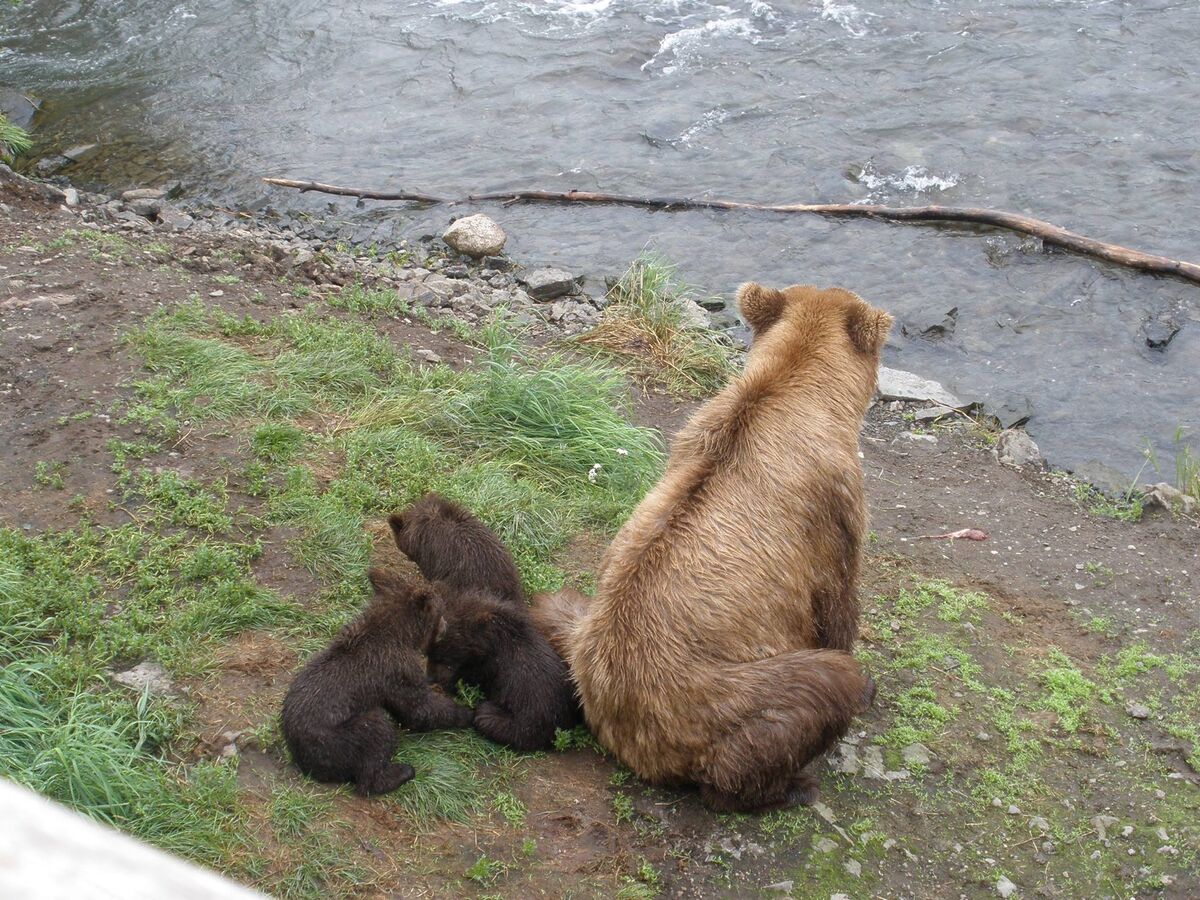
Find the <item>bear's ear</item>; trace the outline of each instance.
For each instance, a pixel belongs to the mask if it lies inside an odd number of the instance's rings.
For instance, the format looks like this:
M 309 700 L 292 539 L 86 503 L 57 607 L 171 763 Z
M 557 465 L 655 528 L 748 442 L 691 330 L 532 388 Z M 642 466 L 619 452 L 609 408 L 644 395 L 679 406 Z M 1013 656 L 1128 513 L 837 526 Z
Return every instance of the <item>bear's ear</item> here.
M 871 355 L 878 355 L 885 342 L 893 320 L 890 315 L 863 302 L 852 304 L 848 309 L 846 325 L 851 341 L 858 351 Z
M 403 533 L 405 522 L 404 515 L 400 513 L 394 513 L 388 517 L 388 523 L 393 535 L 394 540 L 398 546 L 401 546 L 401 540 Z
M 756 336 L 760 335 L 768 329 L 781 315 L 785 300 L 785 295 L 781 290 L 764 287 L 752 281 L 739 286 L 736 295 L 736 303 L 741 314 Z

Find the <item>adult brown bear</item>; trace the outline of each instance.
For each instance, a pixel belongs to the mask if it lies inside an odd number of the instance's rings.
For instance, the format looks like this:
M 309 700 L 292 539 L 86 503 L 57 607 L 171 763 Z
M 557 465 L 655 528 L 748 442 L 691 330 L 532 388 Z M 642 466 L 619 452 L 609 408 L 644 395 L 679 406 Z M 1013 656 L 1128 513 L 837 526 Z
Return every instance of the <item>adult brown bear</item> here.
M 590 726 L 601 743 L 640 776 L 659 784 L 698 784 L 706 804 L 724 811 L 765 811 L 815 799 L 816 783 L 803 767 L 832 744 L 873 698 L 874 686 L 849 653 L 858 634 L 856 584 L 865 519 L 857 434 L 874 389 L 879 356 L 892 319 L 845 290 L 795 286 L 779 291 L 751 283 L 739 288 L 737 302 L 754 335 L 744 373 L 700 409 L 676 437 L 665 474 L 621 530 L 602 559 L 594 601 L 571 592 L 535 598 L 537 622 L 568 661 Z

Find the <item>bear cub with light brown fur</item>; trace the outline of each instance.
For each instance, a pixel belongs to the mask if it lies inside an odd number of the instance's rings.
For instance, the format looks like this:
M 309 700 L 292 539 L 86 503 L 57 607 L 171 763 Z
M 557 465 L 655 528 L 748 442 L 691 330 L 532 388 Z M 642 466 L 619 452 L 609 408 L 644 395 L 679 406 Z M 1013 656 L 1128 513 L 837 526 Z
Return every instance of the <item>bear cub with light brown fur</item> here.
M 390 792 L 414 777 L 412 766 L 391 761 L 398 739 L 396 720 L 409 730 L 420 731 L 469 726 L 473 712 L 432 689 L 426 678 L 426 654 L 445 625 L 442 600 L 429 586 L 419 586 L 382 570 L 372 570 L 369 575 L 375 594 L 362 614 L 339 632 L 327 648 L 315 655 L 292 681 L 282 707 L 282 731 L 295 763 L 306 774 L 322 782 L 351 782 L 359 794 L 366 796 Z
M 857 434 L 874 390 L 879 356 L 892 319 L 845 290 L 797 286 L 777 290 L 750 283 L 738 289 L 738 305 L 754 334 L 744 373 L 698 410 L 674 440 L 666 472 L 617 535 L 602 560 L 594 601 L 570 591 L 534 599 L 539 624 L 569 661 L 588 723 L 602 745 L 642 778 L 658 784 L 698 784 L 704 802 L 721 811 L 763 811 L 815 800 L 817 783 L 803 768 L 847 731 L 853 717 L 872 702 L 875 687 L 851 655 L 859 624 L 856 585 L 865 520 Z
M 445 601 L 447 627 L 430 648 L 429 665 L 436 681 L 449 689 L 460 679 L 480 687 L 486 699 L 475 709 L 474 727 L 487 738 L 520 750 L 548 749 L 558 728 L 572 728 L 579 720 L 579 710 L 565 663 L 531 621 L 513 559 L 498 537 L 466 509 L 432 493 L 403 513 L 388 518 L 398 547 L 419 567 Z

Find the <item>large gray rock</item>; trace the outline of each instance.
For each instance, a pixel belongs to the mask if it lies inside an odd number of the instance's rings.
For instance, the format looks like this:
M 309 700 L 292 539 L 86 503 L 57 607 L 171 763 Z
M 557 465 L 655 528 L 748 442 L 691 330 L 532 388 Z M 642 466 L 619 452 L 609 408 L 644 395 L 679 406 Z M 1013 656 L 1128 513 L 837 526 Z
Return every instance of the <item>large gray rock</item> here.
M 1029 466 L 1041 469 L 1044 464 L 1040 451 L 1035 442 L 1023 431 L 1016 429 L 1008 429 L 1001 433 L 993 450 L 994 456 L 1000 463 L 1020 468 Z
M 525 285 L 527 293 L 535 300 L 542 301 L 554 299 L 574 292 L 578 286 L 577 279 L 569 273 L 562 270 L 551 268 L 533 270 L 518 280 Z
M 880 366 L 878 373 L 877 392 L 882 400 L 905 400 L 930 401 L 949 407 L 960 408 L 965 405 L 938 382 L 923 378 L 912 373 Z
M 40 106 L 40 102 L 19 91 L 8 88 L 0 87 L 0 112 L 14 125 L 23 129 L 28 129 L 36 112 Z
M 498 224 L 485 215 L 477 214 L 458 219 L 443 233 L 442 238 L 444 242 L 457 251 L 473 258 L 479 258 L 498 255 L 506 242 L 506 234 Z
M 711 322 L 708 313 L 695 301 L 689 298 L 681 298 L 679 302 L 682 314 L 682 321 L 685 327 L 696 330 L 704 330 L 711 327 Z
M 174 207 L 163 203 L 157 214 L 159 223 L 175 231 L 184 231 L 191 227 L 194 223 L 193 217 Z

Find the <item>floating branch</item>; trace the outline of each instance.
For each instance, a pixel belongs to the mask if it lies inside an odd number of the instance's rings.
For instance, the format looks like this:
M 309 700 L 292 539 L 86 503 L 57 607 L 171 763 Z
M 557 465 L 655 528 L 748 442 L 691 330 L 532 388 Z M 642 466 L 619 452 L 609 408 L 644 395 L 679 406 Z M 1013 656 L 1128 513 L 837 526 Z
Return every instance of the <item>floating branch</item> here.
M 788 214 L 805 213 L 836 217 L 864 218 L 895 222 L 958 222 L 994 227 L 1037 237 L 1046 244 L 1148 273 L 1172 276 L 1200 285 L 1200 264 L 1164 257 L 1093 239 L 1041 220 L 1019 214 L 982 208 L 935 206 L 896 207 L 866 204 L 761 204 L 718 199 L 699 199 L 672 197 L 649 197 L 581 191 L 560 192 L 533 190 L 480 193 L 456 199 L 411 192 L 384 192 L 279 178 L 264 178 L 265 183 L 301 190 L 368 199 L 417 202 L 431 204 L 455 204 L 471 202 L 538 203 L 575 203 L 631 206 L 664 211 L 707 210 L 738 210 Z

